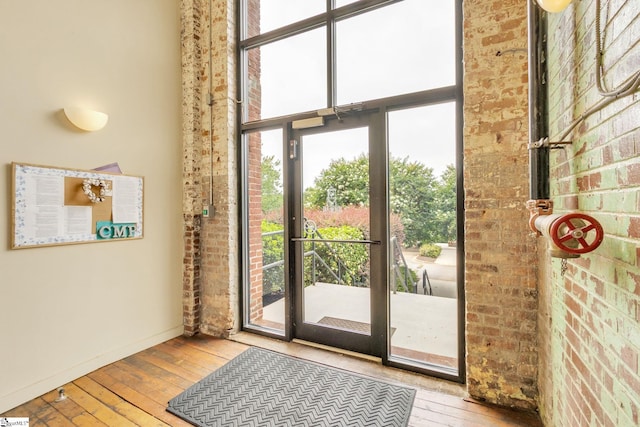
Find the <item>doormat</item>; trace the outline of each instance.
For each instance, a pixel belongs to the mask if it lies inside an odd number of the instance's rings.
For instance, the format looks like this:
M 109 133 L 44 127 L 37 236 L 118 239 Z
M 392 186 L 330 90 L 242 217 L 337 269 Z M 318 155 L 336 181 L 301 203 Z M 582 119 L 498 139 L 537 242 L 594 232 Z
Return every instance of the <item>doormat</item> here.
M 319 320 L 317 324 L 322 324 L 347 330 L 352 331 L 363 333 L 370 335 L 371 331 L 371 327 L 370 324 L 351 320 L 332 317 L 328 316 L 325 316 Z M 391 326 L 390 331 L 391 337 L 396 332 L 396 328 Z
M 390 384 L 353 373 L 254 347 L 250 348 L 214 372 L 169 401 L 167 411 L 197 426 L 363 426 L 407 426 L 415 395 L 415 389 Z

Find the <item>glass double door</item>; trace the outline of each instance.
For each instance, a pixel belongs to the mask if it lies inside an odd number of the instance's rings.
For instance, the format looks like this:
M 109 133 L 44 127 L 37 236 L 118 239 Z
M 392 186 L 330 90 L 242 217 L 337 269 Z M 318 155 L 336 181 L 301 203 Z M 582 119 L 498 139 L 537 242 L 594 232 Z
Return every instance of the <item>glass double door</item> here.
M 355 117 L 327 118 L 321 127 L 292 129 L 289 144 L 289 213 L 289 245 L 292 304 L 292 337 L 375 356 L 382 356 L 386 338 L 386 233 L 386 218 L 384 214 L 386 203 L 384 140 L 372 124 L 373 115 L 362 114 Z
M 462 207 L 456 153 L 455 102 L 377 112 L 351 112 L 319 119 L 296 121 L 280 127 L 246 132 L 243 145 L 244 249 L 243 325 L 246 329 L 289 340 L 298 339 L 380 357 L 386 363 L 460 380 L 464 361 L 463 325 L 461 318 L 464 312 L 462 264 L 463 242 L 459 212 Z

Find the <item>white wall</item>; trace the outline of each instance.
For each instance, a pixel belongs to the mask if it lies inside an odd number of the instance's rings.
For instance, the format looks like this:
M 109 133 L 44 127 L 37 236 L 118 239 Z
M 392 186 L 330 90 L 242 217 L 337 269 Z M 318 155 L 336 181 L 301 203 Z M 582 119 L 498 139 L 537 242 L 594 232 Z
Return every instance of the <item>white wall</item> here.
M 181 291 L 182 224 L 180 20 L 179 2 L 172 0 L 0 0 L 0 246 L 0 413 L 110 362 L 182 333 Z M 10 250 L 10 165 L 12 161 L 88 170 L 117 160 L 125 173 L 144 176 L 144 238 L 140 240 Z M 92 133 L 76 131 L 60 111 L 64 106 L 83 106 L 107 112 L 111 116 L 105 129 Z

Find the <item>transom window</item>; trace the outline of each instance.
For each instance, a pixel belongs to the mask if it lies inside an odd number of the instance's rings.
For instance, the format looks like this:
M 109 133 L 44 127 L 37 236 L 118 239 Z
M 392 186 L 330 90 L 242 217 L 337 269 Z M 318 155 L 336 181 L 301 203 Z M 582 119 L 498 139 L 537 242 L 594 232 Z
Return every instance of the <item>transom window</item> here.
M 334 0 L 245 0 L 242 15 L 241 42 L 243 123 L 256 121 L 417 92 L 454 85 L 456 81 L 455 17 L 455 1 L 429 0 L 362 0 L 358 1 Z

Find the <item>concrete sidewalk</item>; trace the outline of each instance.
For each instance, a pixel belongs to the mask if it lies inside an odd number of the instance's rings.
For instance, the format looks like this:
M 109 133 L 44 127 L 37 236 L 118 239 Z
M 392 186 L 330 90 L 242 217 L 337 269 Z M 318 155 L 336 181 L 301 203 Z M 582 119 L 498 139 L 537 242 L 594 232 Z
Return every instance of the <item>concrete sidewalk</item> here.
M 408 266 L 416 272 L 420 281 L 418 288 L 418 292 L 423 293 L 422 284 L 423 270 L 427 271 L 428 278 L 431 285 L 432 295 L 447 298 L 457 298 L 457 274 L 456 263 L 457 252 L 455 247 L 450 247 L 445 244 L 440 244 L 442 251 L 438 257 L 432 261 L 420 256 L 418 250 L 410 250 L 402 251 Z
M 391 342 L 391 346 L 415 352 L 438 355 L 448 358 L 457 358 L 457 299 L 408 293 L 398 292 L 390 295 L 391 307 L 391 327 L 395 329 Z M 370 324 L 370 293 L 368 288 L 362 288 L 323 283 L 305 288 L 305 322 L 316 323 L 326 316 Z M 265 320 L 284 324 L 284 298 L 264 308 L 263 316 Z

